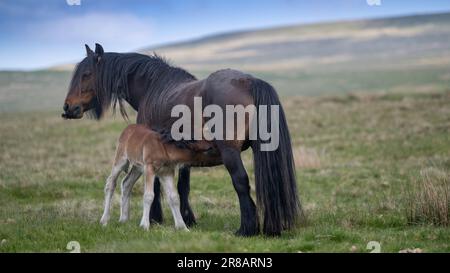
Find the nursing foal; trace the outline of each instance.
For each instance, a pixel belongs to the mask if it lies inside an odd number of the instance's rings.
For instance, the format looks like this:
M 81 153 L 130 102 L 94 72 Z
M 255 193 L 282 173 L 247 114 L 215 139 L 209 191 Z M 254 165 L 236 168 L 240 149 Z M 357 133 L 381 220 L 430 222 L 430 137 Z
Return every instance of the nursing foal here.
M 144 173 L 144 181 L 143 214 L 140 226 L 147 230 L 150 224 L 149 219 L 150 210 L 154 197 L 154 180 L 155 176 L 159 177 L 162 183 L 163 188 L 174 219 L 176 229 L 182 229 L 188 231 L 180 212 L 180 206 L 178 193 L 174 186 L 174 175 L 177 167 L 184 164 L 188 164 L 193 161 L 201 159 L 202 153 L 194 153 L 189 149 L 182 149 L 178 148 L 173 144 L 162 142 L 160 134 L 143 125 L 137 124 L 133 124 L 125 128 L 120 137 L 111 173 L 106 182 L 105 193 L 104 213 L 100 221 L 101 224 L 106 225 L 110 217 L 110 210 L 113 193 L 115 189 L 118 176 L 123 171 L 127 171 L 129 165 L 131 165 L 131 169 L 122 182 L 120 222 L 128 221 L 131 190 L 142 173 Z

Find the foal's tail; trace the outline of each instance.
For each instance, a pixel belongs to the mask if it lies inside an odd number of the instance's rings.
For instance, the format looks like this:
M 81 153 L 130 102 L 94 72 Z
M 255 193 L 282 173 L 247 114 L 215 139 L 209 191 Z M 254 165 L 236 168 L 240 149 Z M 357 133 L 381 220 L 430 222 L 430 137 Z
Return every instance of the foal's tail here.
M 271 124 L 271 113 L 270 109 L 271 105 L 279 105 L 279 144 L 278 148 L 272 151 L 263 151 L 260 146 L 265 143 L 258 134 L 257 140 L 253 140 L 251 145 L 253 150 L 255 175 L 256 192 L 258 207 L 260 212 L 264 218 L 264 233 L 270 235 L 279 235 L 282 230 L 291 228 L 303 214 L 297 191 L 295 169 L 290 136 L 284 112 L 275 89 L 268 83 L 259 79 L 252 79 L 251 90 L 255 105 L 258 110 L 258 118 L 259 116 L 259 106 L 263 105 L 267 105 L 267 127 L 272 133 L 276 124 Z

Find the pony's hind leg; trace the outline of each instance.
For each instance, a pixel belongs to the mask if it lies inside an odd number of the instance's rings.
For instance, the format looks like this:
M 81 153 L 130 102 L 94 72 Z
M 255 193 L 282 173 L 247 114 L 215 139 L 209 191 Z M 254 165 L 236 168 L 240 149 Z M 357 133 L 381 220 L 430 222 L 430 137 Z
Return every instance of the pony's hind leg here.
M 147 230 L 149 229 L 150 223 L 149 217 L 150 215 L 150 210 L 154 197 L 154 179 L 155 177 L 154 172 L 152 166 L 149 164 L 144 167 L 144 186 L 143 207 L 143 214 L 140 225 L 143 228 Z
M 141 171 L 138 167 L 134 166 L 133 166 L 129 172 L 123 180 L 121 186 L 121 212 L 119 221 L 123 223 L 124 222 L 125 222 L 129 219 L 129 215 L 130 199 L 132 189 L 137 181 L 141 175 Z
M 174 185 L 174 178 L 173 174 L 169 175 L 166 175 L 162 177 L 161 177 L 163 188 L 165 192 L 165 196 L 167 200 L 173 216 L 175 224 L 175 228 L 177 229 L 181 229 L 187 231 L 189 231 L 181 215 L 180 208 L 180 202 L 179 197 Z
M 113 195 L 116 185 L 117 179 L 121 171 L 125 169 L 126 168 L 128 164 L 128 160 L 126 159 L 120 159 L 122 160 L 117 160 L 113 166 L 111 173 L 108 178 L 107 177 L 106 184 L 104 190 L 105 193 L 104 210 L 103 214 L 101 218 L 100 223 L 105 226 L 108 222 L 110 217 L 110 213 L 111 203 Z
M 240 151 L 222 144 L 220 147 L 223 162 L 229 173 L 232 179 L 233 185 L 238 196 L 241 214 L 241 224 L 239 229 L 235 234 L 242 236 L 253 236 L 259 234 L 259 224 L 256 212 L 256 206 L 250 195 L 250 188 L 248 176 L 247 174 L 240 155 Z

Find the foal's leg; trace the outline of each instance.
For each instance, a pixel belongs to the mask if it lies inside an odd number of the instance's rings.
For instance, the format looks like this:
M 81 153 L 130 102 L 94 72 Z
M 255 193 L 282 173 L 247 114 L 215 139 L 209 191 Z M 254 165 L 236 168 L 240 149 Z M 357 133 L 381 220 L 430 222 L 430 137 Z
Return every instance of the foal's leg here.
M 187 228 L 183 219 L 180 212 L 180 203 L 178 194 L 175 189 L 174 184 L 173 173 L 172 175 L 168 175 L 161 177 L 162 182 L 164 191 L 165 191 L 165 196 L 167 200 L 171 210 L 174 220 L 176 229 L 181 229 L 186 231 L 190 231 Z
M 111 202 L 116 185 L 117 179 L 120 173 L 128 163 L 129 162 L 125 159 L 120 159 L 122 160 L 117 161 L 113 167 L 110 176 L 107 178 L 106 183 L 104 190 L 105 193 L 104 210 L 103 214 L 101 218 L 100 223 L 106 227 L 108 220 L 109 222 L 110 214 Z
M 134 166 L 133 166 L 122 182 L 121 191 L 121 213 L 119 221 L 122 222 L 126 222 L 129 218 L 129 214 L 130 198 L 132 189 L 134 185 L 141 175 L 141 172 L 138 167 Z
M 224 145 L 220 145 L 219 149 L 220 149 L 223 162 L 228 171 L 231 176 L 233 184 L 238 196 L 241 214 L 241 224 L 239 229 L 236 233 L 236 235 L 247 236 L 252 236 L 259 233 L 259 225 L 257 217 L 255 204 L 250 195 L 250 189 L 248 176 L 244 167 L 239 151 L 234 148 L 228 147 Z
M 146 165 L 144 169 L 144 186 L 143 207 L 143 215 L 141 221 L 140 226 L 147 230 L 149 229 L 150 223 L 149 219 L 150 213 L 150 208 L 152 204 L 154 197 L 154 179 L 155 177 L 153 169 L 151 165 Z
M 190 206 L 188 196 L 189 198 L 190 186 L 190 167 L 184 166 L 179 169 L 179 174 L 177 187 L 180 198 L 180 208 L 181 214 L 185 223 L 189 227 L 193 226 L 196 222 L 194 214 Z

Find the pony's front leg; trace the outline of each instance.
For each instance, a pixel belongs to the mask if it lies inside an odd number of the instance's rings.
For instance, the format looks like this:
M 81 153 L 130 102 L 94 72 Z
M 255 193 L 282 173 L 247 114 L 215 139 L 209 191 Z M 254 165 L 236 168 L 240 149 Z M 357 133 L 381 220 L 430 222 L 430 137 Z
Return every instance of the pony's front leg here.
M 143 213 L 141 221 L 140 226 L 146 230 L 148 230 L 150 225 L 150 221 L 149 219 L 151 206 L 154 199 L 154 177 L 155 177 L 153 169 L 151 165 L 146 165 L 144 169 L 145 180 L 144 183 L 143 207 Z
M 164 191 L 165 191 L 165 196 L 167 200 L 173 216 L 175 224 L 175 228 L 187 231 L 189 231 L 181 215 L 180 208 L 180 202 L 178 194 L 176 190 L 175 189 L 174 183 L 173 174 L 169 175 L 166 175 L 161 178 Z
M 104 211 L 102 216 L 100 222 L 103 226 L 106 226 L 110 218 L 110 212 L 112 199 L 113 195 L 116 185 L 117 179 L 120 173 L 124 167 L 127 163 L 126 161 L 114 165 L 110 174 L 106 181 L 106 184 L 104 190 L 105 194 L 104 207 Z
M 119 222 L 124 223 L 122 222 L 126 222 L 129 218 L 129 213 L 130 201 L 131 193 L 132 189 L 136 182 L 139 178 L 141 174 L 141 172 L 138 167 L 134 166 L 133 166 L 125 178 L 123 179 L 121 187 L 121 212 Z

